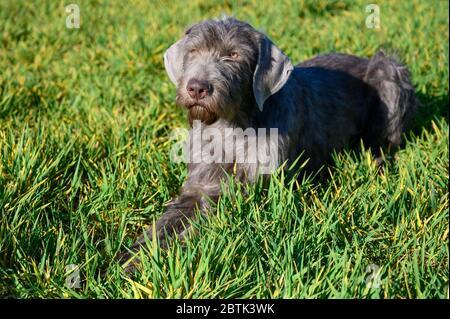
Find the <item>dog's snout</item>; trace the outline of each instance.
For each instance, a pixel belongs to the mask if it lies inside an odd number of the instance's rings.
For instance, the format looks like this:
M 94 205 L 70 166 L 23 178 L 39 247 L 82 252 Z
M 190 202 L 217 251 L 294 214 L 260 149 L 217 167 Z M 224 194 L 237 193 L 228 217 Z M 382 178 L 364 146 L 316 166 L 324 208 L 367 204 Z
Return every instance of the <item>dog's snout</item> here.
M 204 98 L 208 95 L 209 95 L 211 91 L 211 87 L 209 83 L 207 81 L 194 79 L 190 79 L 187 84 L 186 89 L 187 90 L 190 97 L 194 99 L 199 100 Z

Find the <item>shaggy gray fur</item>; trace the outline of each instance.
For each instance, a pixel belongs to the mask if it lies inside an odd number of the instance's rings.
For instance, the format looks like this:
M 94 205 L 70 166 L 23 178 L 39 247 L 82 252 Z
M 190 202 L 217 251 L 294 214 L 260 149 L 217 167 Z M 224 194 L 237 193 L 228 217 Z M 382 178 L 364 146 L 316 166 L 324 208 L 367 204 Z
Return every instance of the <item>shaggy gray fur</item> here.
M 303 159 L 310 159 L 305 170 L 314 171 L 329 161 L 332 151 L 359 144 L 360 139 L 376 153 L 384 142 L 399 146 L 401 137 L 416 108 L 416 100 L 408 69 L 380 51 L 370 59 L 343 54 L 330 54 L 319 56 L 294 66 L 269 38 L 246 23 L 232 18 L 205 21 L 188 28 L 183 38 L 170 47 L 165 54 L 165 67 L 170 78 L 177 87 L 176 103 L 188 109 L 188 121 L 201 120 L 205 127 L 216 127 L 222 130 L 227 127 L 250 128 L 277 128 L 279 133 L 278 153 L 279 163 L 292 162 L 303 152 Z M 224 172 L 232 173 L 240 182 L 251 182 L 258 177 L 258 164 L 220 164 L 192 163 L 187 166 L 189 174 L 179 196 L 169 204 L 164 214 L 156 223 L 156 233 L 162 246 L 166 246 L 166 235 L 175 234 L 183 237 L 196 208 L 205 213 L 211 201 L 216 201 L 220 193 L 220 182 L 225 176 Z M 130 250 L 135 251 L 146 241 L 143 234 Z M 152 226 L 145 231 L 148 238 L 152 239 Z

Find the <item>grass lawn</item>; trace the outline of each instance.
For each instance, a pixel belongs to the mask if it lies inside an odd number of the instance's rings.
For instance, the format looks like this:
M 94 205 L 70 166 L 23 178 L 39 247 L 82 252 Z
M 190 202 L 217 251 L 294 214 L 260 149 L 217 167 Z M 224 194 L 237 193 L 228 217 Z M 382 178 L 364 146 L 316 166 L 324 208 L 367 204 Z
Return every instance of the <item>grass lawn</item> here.
M 448 298 L 449 294 L 448 121 L 448 47 L 448 2 L 441 0 L 389 1 L 243 1 L 125 1 L 79 0 L 81 28 L 67 29 L 64 2 L 48 1 L 5 0 L 0 2 L 0 296 L 63 298 Z M 417 119 L 405 135 L 406 143 L 386 165 L 382 174 L 378 174 L 368 151 L 336 153 L 330 179 L 322 182 L 305 181 L 296 185 L 277 174 L 266 191 L 258 185 L 247 189 L 248 196 L 243 196 L 242 186 L 233 184 L 209 216 L 196 224 L 198 235 L 189 238 L 185 248 L 177 241 L 165 252 L 150 245 L 151 251 L 143 257 L 143 270 L 133 278 L 125 276 L 115 258 L 119 251 L 129 246 L 145 227 L 162 214 L 165 203 L 175 196 L 186 175 L 186 165 L 170 162 L 170 132 L 176 127 L 187 127 L 186 114 L 175 103 L 175 90 L 164 70 L 162 55 L 165 49 L 178 39 L 186 26 L 203 19 L 218 17 L 223 13 L 232 14 L 265 31 L 295 63 L 322 53 L 336 51 L 371 57 L 380 47 L 396 53 L 409 66 L 421 105 Z M 365 6 L 373 2 L 380 6 L 380 30 L 367 28 Z M 79 265 L 79 288 L 66 286 L 70 264 Z

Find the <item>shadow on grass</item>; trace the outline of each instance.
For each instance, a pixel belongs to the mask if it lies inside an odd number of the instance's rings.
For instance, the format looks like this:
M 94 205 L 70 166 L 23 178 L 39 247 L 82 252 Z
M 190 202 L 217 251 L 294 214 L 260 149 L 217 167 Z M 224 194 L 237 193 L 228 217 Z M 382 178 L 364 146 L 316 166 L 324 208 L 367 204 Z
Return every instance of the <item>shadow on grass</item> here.
M 449 122 L 449 98 L 448 93 L 436 96 L 431 95 L 427 95 L 420 93 L 415 93 L 420 102 L 418 110 L 416 115 L 413 121 L 409 127 L 406 132 L 408 134 L 413 132 L 416 136 L 420 134 L 423 129 L 428 130 L 432 129 L 432 121 L 441 120 L 439 119 L 444 118 L 447 123 Z
M 401 145 L 392 148 L 387 141 L 380 146 L 386 156 L 382 160 L 377 158 L 375 150 L 371 149 L 374 160 L 378 162 L 379 167 L 382 171 L 384 165 L 389 165 L 395 161 L 395 153 L 406 147 L 405 139 L 416 139 L 424 131 L 433 131 L 433 122 L 440 122 L 443 118 L 448 125 L 449 121 L 449 99 L 448 92 L 438 95 L 432 95 L 415 93 L 419 103 L 417 111 L 410 124 L 404 133 Z M 326 164 L 320 169 L 309 175 L 315 184 L 321 184 L 325 185 L 330 182 L 331 173 L 337 169 L 335 155 L 334 153 L 333 159 Z M 360 143 L 345 148 L 341 151 L 347 151 L 355 153 L 359 158 L 363 150 Z M 295 171 L 290 176 L 298 176 L 299 180 L 303 179 L 305 173 Z M 369 145 L 364 145 L 365 149 L 370 149 Z

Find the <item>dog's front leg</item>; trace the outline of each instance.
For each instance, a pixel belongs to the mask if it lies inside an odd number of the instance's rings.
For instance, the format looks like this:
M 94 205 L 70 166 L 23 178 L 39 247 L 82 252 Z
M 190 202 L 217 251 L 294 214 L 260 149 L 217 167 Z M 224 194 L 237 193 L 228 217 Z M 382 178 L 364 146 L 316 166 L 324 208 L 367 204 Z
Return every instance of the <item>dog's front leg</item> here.
M 119 260 L 124 262 L 130 259 L 132 255 L 141 249 L 145 245 L 146 239 L 152 240 L 153 236 L 153 229 L 155 229 L 155 234 L 161 248 L 167 248 L 167 239 L 178 236 L 182 241 L 190 229 L 190 221 L 195 217 L 196 209 L 202 213 L 206 213 L 211 202 L 217 201 L 219 194 L 219 187 L 203 187 L 193 186 L 186 182 L 179 196 L 170 202 L 162 216 L 156 221 L 155 228 L 151 224 L 130 248 L 128 251 L 119 256 Z M 135 270 L 135 266 L 140 261 L 136 259 L 126 267 L 126 271 L 129 272 Z
M 193 190 L 186 187 L 177 198 L 170 202 L 162 216 L 157 221 L 155 226 L 156 236 L 159 241 L 160 246 L 164 248 L 167 246 L 167 236 L 171 237 L 185 232 L 188 227 L 189 229 L 189 220 L 194 219 L 196 209 L 205 214 L 209 202 L 214 200 L 217 196 L 217 194 L 203 192 L 202 189 L 197 189 Z M 132 248 L 138 249 L 145 241 L 145 234 L 141 235 Z M 153 227 L 149 226 L 145 232 L 147 237 L 151 240 L 153 236 Z

